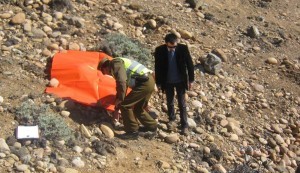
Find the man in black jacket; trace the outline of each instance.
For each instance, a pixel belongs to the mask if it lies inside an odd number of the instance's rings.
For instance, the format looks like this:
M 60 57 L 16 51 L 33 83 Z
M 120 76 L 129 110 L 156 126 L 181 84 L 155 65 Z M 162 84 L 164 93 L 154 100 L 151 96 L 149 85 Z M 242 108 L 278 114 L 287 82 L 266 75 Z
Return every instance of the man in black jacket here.
M 165 36 L 165 44 L 158 46 L 155 50 L 155 72 L 156 84 L 159 89 L 166 93 L 167 99 L 168 112 L 169 120 L 168 127 L 174 127 L 175 123 L 174 98 L 174 89 L 176 89 L 180 113 L 180 117 L 182 132 L 183 135 L 188 135 L 188 128 L 186 108 L 185 91 L 191 89 L 194 78 L 194 68 L 192 59 L 189 51 L 187 46 L 179 43 L 176 35 L 171 33 Z

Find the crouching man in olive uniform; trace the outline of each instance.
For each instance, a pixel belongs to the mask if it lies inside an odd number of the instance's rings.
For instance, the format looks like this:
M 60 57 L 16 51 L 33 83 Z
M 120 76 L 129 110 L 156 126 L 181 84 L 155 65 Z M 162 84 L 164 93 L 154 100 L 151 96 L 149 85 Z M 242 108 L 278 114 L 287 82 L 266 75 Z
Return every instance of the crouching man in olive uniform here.
M 152 75 L 152 71 L 148 69 L 143 65 L 133 60 L 125 58 L 115 58 L 111 60 L 107 58 L 103 58 L 98 65 L 98 70 L 101 70 L 102 73 L 106 75 L 111 75 L 116 81 L 116 88 L 117 92 L 116 96 L 114 116 L 117 120 L 118 111 L 121 110 L 121 115 L 123 119 L 123 122 L 126 133 L 119 138 L 128 139 L 133 139 L 137 138 L 140 133 L 138 132 L 146 132 L 146 131 L 155 133 L 157 129 L 157 123 L 149 114 L 145 109 L 147 105 L 152 93 L 154 90 L 155 81 Z M 133 90 L 126 96 L 127 87 L 129 87 Z M 139 128 L 139 123 L 138 125 L 137 119 L 141 122 L 144 127 Z

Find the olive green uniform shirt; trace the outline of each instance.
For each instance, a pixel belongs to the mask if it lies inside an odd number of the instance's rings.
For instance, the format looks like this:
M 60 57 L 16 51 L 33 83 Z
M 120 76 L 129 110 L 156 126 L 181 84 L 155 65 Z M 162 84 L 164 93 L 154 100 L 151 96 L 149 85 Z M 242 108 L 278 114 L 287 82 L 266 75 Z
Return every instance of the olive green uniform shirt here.
M 122 60 L 118 58 L 115 58 L 110 61 L 110 68 L 111 74 L 114 78 L 116 81 L 116 89 L 117 93 L 116 95 L 116 99 L 118 99 L 121 101 L 123 101 L 125 97 L 127 88 L 127 77 L 125 67 L 123 60 Z

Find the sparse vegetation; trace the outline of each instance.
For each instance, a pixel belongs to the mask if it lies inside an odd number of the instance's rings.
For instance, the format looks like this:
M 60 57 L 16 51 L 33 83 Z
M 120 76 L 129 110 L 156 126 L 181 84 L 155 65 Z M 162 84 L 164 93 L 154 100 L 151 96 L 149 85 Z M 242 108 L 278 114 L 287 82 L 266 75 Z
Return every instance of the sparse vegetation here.
M 71 1 L 69 0 L 52 0 L 49 5 L 53 8 L 52 9 L 56 10 L 61 11 L 65 9 L 69 10 L 73 10 L 73 6 Z
M 49 106 L 44 104 L 40 106 L 35 105 L 35 104 L 32 100 L 28 100 L 24 102 L 23 102 L 20 107 L 17 108 L 16 114 L 16 118 L 20 124 L 25 125 L 39 125 L 39 127 L 41 131 L 42 136 L 46 138 L 47 139 L 62 139 L 68 141 L 68 140 L 73 138 L 73 135 L 74 136 L 72 131 L 61 117 L 57 114 L 53 112 L 52 111 Z
M 146 48 L 138 41 L 132 39 L 122 34 L 110 34 L 105 37 L 105 39 L 112 52 L 112 56 L 115 57 L 121 57 L 133 59 L 139 62 L 141 62 L 145 65 L 149 67 L 153 66 L 153 59 L 150 50 Z

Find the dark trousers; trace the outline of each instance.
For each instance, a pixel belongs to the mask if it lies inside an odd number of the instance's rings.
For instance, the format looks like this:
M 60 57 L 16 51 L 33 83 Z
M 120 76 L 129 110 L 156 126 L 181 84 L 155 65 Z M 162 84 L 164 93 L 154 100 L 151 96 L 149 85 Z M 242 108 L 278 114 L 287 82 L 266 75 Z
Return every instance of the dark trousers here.
M 124 127 L 126 132 L 133 132 L 138 131 L 139 127 L 139 125 L 137 121 L 137 119 L 147 128 L 153 129 L 157 127 L 157 123 L 149 114 L 145 109 L 147 105 L 152 93 L 154 90 L 154 85 L 155 83 L 153 78 L 151 74 L 148 81 L 144 82 L 137 82 L 136 85 L 131 91 L 125 98 L 123 102 L 121 104 L 121 113 L 123 120 Z
M 172 121 L 176 119 L 175 115 L 174 104 L 174 89 L 176 89 L 177 96 L 180 114 L 180 117 L 181 127 L 184 128 L 188 127 L 187 118 L 186 104 L 185 95 L 185 86 L 183 82 L 180 83 L 171 84 L 167 84 L 166 86 L 166 89 L 167 103 L 169 120 Z

